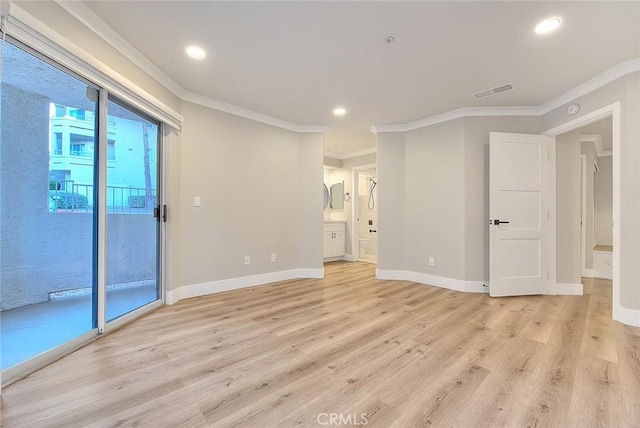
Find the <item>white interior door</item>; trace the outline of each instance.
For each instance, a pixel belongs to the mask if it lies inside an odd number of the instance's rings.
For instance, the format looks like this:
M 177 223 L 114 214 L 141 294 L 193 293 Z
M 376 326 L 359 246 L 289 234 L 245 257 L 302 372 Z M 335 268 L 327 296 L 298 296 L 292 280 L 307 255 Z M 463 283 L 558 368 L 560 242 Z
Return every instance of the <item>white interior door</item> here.
M 490 138 L 490 296 L 506 296 L 540 294 L 546 294 L 548 290 L 548 259 L 547 238 L 549 220 L 548 215 L 548 147 L 555 141 L 554 137 L 537 135 L 502 133 L 491 132 Z

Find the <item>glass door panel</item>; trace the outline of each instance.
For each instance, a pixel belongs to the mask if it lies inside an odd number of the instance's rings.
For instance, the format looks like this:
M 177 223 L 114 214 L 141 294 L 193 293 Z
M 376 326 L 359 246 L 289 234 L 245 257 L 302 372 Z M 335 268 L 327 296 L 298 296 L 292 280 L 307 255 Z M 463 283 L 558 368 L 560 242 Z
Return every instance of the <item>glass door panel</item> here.
M 14 45 L 6 42 L 1 90 L 0 187 L 0 279 L 1 369 L 7 369 L 61 345 L 96 328 L 95 224 L 94 201 L 97 93 L 95 88 Z
M 148 119 L 121 104 L 111 98 L 108 103 L 107 190 L 107 294 L 106 306 L 107 322 L 161 298 L 160 289 L 158 254 L 160 224 L 154 216 L 154 209 L 158 203 L 158 170 L 159 124 Z

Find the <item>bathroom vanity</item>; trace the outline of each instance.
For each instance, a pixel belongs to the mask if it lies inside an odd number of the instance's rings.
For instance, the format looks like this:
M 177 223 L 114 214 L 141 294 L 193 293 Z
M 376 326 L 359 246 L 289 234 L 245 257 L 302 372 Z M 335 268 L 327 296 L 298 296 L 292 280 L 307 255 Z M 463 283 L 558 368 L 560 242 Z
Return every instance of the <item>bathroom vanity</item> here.
M 325 259 L 341 259 L 345 254 L 346 221 L 324 221 L 323 238 L 323 255 Z

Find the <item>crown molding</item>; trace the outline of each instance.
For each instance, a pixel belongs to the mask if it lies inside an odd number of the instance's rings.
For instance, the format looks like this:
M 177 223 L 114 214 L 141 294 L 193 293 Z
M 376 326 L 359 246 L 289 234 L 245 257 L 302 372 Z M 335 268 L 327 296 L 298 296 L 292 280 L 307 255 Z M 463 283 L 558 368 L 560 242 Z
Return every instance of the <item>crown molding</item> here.
M 433 116 L 427 118 L 404 124 L 374 125 L 370 131 L 376 134 L 382 132 L 405 132 L 464 117 L 497 116 L 524 116 L 539 115 L 539 107 L 466 107 Z
M 136 65 L 178 97 L 181 98 L 186 91 L 177 83 L 132 45 L 102 19 L 82 1 L 71 1 L 55 0 L 56 3 L 110 45 L 121 53 Z
M 343 155 L 327 151 L 324 151 L 324 155 L 325 157 L 329 157 L 338 160 L 342 160 L 342 157 Z
M 188 91 L 183 96 L 184 101 L 213 109 L 259 122 L 273 126 L 300 133 L 323 133 L 328 130 L 328 126 L 316 125 L 300 125 L 289 122 L 266 115 L 231 104 L 230 104 Z
M 377 146 L 368 148 L 344 154 L 339 154 L 331 152 L 326 151 L 324 152 L 325 156 L 329 157 L 334 159 L 343 160 L 349 159 L 373 153 L 377 153 Z
M 561 95 L 540 106 L 516 107 L 492 107 L 462 108 L 405 124 L 372 125 L 371 132 L 375 134 L 382 132 L 405 132 L 460 118 L 464 117 L 485 116 L 542 116 L 619 78 L 631 73 L 640 71 L 640 57 L 617 65 L 592 79 Z
M 133 46 L 94 12 L 83 1 L 73 1 L 55 0 L 55 2 L 81 23 L 86 26 L 107 43 L 121 53 L 137 66 L 183 101 L 189 102 L 281 128 L 300 133 L 326 133 L 329 127 L 321 125 L 299 125 L 234 105 L 188 91 L 182 87 Z
M 81 75 L 126 101 L 155 118 L 160 120 L 179 130 L 183 119 L 182 115 L 163 102 L 93 56 L 17 5 L 11 3 L 11 15 L 5 22 L 5 32 L 15 38 L 67 68 Z
M 640 71 L 640 58 L 637 58 L 624 62 L 613 67 L 592 79 L 557 97 L 539 107 L 539 115 L 543 115 L 552 111 L 593 91 L 621 77 L 634 72 Z
M 187 91 L 154 64 L 81 1 L 53 0 L 60 6 L 109 44 L 124 55 L 158 82 L 184 101 L 190 102 L 296 132 L 327 132 L 328 126 L 314 126 L 298 125 L 198 94 Z M 627 74 L 640 71 L 640 57 L 617 65 L 588 81 L 540 106 L 508 107 L 466 107 L 404 124 L 385 124 L 371 126 L 371 133 L 388 132 L 405 132 L 464 117 L 485 116 L 540 116 L 552 111 L 611 82 Z

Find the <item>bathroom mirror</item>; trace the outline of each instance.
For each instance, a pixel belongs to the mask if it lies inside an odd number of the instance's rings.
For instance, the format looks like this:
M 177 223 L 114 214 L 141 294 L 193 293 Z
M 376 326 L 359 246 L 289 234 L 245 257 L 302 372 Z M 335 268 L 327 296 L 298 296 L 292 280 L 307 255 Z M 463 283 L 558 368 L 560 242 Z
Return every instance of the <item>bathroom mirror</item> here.
M 326 209 L 328 206 L 330 201 L 330 197 L 328 188 L 327 188 L 326 184 L 323 184 L 324 201 L 323 205 L 323 209 Z
M 331 207 L 333 209 L 344 209 L 344 182 L 338 182 L 340 183 L 333 184 L 330 189 Z

